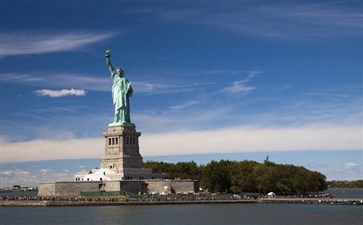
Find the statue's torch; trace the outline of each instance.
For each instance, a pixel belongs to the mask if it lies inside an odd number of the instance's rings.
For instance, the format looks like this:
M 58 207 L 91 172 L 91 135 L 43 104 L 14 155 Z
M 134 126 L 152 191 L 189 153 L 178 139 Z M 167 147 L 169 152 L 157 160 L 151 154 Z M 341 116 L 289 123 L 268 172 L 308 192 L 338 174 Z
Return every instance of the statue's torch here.
M 109 58 L 111 55 L 111 50 L 106 50 L 105 57 Z

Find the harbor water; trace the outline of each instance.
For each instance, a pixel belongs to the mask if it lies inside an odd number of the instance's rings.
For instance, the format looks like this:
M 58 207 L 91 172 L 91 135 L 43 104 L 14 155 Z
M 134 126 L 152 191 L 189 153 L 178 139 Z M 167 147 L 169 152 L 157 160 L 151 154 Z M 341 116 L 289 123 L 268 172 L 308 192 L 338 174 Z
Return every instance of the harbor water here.
M 1 217 L 0 224 L 5 225 L 15 224 L 20 225 L 47 225 L 51 224 L 64 225 L 68 224 L 77 225 L 106 225 L 110 224 L 125 225 L 188 225 L 218 225 L 222 224 L 235 225 L 307 225 L 315 224 L 322 225 L 361 225 L 363 220 L 363 207 L 359 206 L 343 205 L 313 205 L 291 204 L 211 204 L 205 205 L 158 205 L 136 206 L 102 206 L 78 207 L 0 207 L 0 213 Z

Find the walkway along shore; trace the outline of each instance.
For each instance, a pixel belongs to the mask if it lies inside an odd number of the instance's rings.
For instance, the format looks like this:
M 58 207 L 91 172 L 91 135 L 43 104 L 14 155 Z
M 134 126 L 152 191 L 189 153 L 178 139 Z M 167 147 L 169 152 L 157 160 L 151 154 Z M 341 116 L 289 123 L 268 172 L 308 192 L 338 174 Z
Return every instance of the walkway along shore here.
M 52 207 L 75 206 L 101 206 L 124 205 L 168 205 L 191 204 L 233 204 L 244 203 L 267 204 L 292 204 L 335 205 L 352 205 L 363 206 L 363 199 L 333 199 L 335 198 L 327 199 L 305 198 L 275 198 L 273 199 L 263 198 L 255 200 L 249 200 L 245 199 L 239 200 L 159 200 L 154 200 L 150 201 L 146 200 L 129 200 L 111 199 L 113 198 L 99 200 L 83 198 L 77 198 L 73 199 L 66 199 L 58 200 L 60 199 L 40 200 L 0 200 L 0 206 L 9 207 Z

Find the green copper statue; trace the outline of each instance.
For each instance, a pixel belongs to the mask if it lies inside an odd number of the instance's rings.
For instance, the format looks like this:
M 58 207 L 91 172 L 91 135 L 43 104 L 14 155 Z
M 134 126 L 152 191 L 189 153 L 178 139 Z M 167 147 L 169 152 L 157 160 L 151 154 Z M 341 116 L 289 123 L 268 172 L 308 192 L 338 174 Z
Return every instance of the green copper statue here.
M 124 72 L 121 67 L 117 67 L 115 72 L 110 60 L 111 54 L 110 50 L 107 50 L 105 55 L 107 64 L 111 73 L 111 77 L 113 82 L 112 89 L 112 93 L 114 109 L 114 122 L 110 124 L 110 126 L 115 125 L 132 125 L 130 117 L 130 106 L 129 99 L 132 95 L 133 91 L 131 84 L 124 76 Z

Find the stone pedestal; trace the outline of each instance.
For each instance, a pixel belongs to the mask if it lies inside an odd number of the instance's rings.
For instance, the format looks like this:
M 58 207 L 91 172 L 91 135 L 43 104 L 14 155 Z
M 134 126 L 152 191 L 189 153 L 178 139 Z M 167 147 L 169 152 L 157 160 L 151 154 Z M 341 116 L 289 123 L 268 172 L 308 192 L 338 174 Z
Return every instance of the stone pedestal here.
M 115 172 L 111 179 L 114 180 L 121 180 L 144 179 L 147 177 L 151 176 L 152 170 L 143 168 L 143 159 L 139 151 L 139 138 L 142 132 L 137 132 L 134 125 L 118 125 L 114 126 L 109 126 L 107 131 L 103 134 L 105 138 L 105 151 L 104 156 L 102 159 L 101 168 L 106 168 L 111 170 Z
M 169 174 L 161 173 L 153 173 L 151 169 L 143 167 L 143 159 L 139 151 L 139 138 L 142 132 L 137 132 L 135 127 L 133 124 L 129 125 L 121 125 L 117 124 L 117 125 L 108 126 L 108 130 L 103 134 L 105 138 L 105 149 L 100 168 L 93 169 L 87 173 L 79 173 L 75 175 L 74 180 L 78 181 L 131 181 L 153 179 L 167 179 Z

